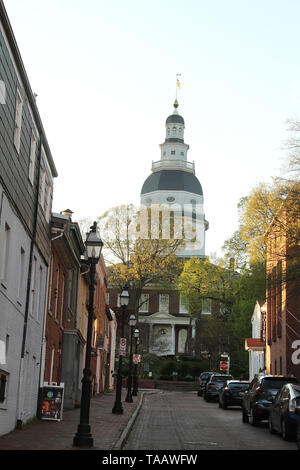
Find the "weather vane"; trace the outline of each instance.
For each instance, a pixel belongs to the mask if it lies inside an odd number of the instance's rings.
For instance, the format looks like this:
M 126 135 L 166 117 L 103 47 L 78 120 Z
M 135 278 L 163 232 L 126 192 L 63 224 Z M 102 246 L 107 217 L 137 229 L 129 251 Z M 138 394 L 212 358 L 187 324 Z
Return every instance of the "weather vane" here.
M 178 77 L 182 75 L 180 74 L 176 74 L 176 101 L 177 99 L 177 92 L 179 87 L 179 89 L 181 88 L 181 84 L 179 79 Z

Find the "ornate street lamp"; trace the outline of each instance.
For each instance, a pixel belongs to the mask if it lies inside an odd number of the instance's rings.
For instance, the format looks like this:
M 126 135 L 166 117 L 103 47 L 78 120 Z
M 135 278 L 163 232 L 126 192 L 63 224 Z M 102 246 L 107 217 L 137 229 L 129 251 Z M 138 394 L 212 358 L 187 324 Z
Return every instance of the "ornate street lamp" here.
M 92 331 L 94 311 L 94 298 L 96 266 L 100 258 L 103 244 L 95 221 L 89 233 L 87 234 L 86 243 L 86 251 L 90 268 L 89 300 L 88 313 L 88 323 L 86 345 L 86 349 L 85 368 L 83 372 L 81 401 L 80 418 L 80 423 L 78 427 L 77 433 L 74 437 L 73 442 L 74 447 L 84 446 L 93 447 L 93 440 L 89 423 L 91 389 L 92 380 L 90 364 L 91 356 Z
M 121 349 L 121 343 L 125 341 L 124 334 L 124 322 L 126 309 L 129 303 L 129 295 L 127 286 L 125 286 L 120 296 L 120 302 L 122 311 L 121 328 L 120 344 L 119 361 L 117 381 L 116 394 L 116 398 L 114 406 L 111 413 L 119 414 L 123 414 L 123 409 L 121 400 L 122 390 L 122 370 L 123 352 Z
M 135 362 L 134 367 L 133 383 L 133 387 L 132 396 L 137 396 L 138 390 L 138 364 L 139 363 Z M 136 328 L 134 332 L 135 344 L 135 353 L 137 356 L 138 351 L 139 339 L 139 330 L 137 329 Z
M 135 315 L 131 314 L 133 315 L 130 315 L 129 324 L 131 332 L 130 337 L 130 350 L 129 365 L 129 369 L 127 383 L 127 395 L 125 401 L 126 402 L 132 403 L 133 402 L 132 395 L 132 372 L 133 352 L 133 346 L 134 326 L 135 328 L 137 322 L 136 321 Z

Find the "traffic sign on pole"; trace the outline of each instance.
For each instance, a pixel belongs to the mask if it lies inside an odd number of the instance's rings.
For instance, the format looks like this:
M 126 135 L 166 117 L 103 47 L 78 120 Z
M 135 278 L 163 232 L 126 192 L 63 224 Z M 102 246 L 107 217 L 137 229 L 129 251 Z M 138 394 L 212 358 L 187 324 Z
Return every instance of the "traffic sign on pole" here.
M 228 370 L 229 363 L 226 361 L 220 361 L 220 371 L 221 369 L 223 371 Z

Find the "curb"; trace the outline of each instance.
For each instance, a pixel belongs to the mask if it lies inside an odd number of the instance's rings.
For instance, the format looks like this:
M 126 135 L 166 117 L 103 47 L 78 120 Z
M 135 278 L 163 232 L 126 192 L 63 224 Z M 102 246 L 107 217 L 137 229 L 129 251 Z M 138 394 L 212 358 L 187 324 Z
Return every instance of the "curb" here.
M 148 390 L 150 391 L 142 391 L 140 401 L 132 416 L 131 417 L 128 422 L 119 439 L 118 440 L 111 449 L 112 450 L 122 450 L 122 449 L 131 430 L 137 417 L 143 403 L 144 396 L 158 392 L 158 390 L 153 391 Z
M 140 401 L 137 407 L 128 422 L 119 439 L 118 440 L 111 449 L 112 450 L 122 450 L 128 435 L 134 423 L 142 405 L 145 393 L 146 392 L 141 392 L 141 396 Z

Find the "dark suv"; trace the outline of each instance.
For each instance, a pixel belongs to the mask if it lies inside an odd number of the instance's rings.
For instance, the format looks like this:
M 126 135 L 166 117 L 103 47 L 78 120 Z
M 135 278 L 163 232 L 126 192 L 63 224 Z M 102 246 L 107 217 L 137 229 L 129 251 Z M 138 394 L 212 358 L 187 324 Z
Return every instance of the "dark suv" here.
M 213 376 L 214 372 L 203 372 L 200 374 L 199 381 L 198 396 L 202 396 L 207 382 L 211 376 L 212 374 Z
M 203 397 L 206 401 L 217 400 L 218 400 L 219 396 L 219 391 L 227 380 L 231 380 L 234 378 L 230 375 L 220 374 L 212 374 L 210 378 L 205 387 Z
M 261 420 L 268 420 L 269 416 L 269 411 L 275 396 L 284 384 L 289 383 L 298 383 L 298 380 L 294 377 L 283 376 L 261 375 L 253 379 L 249 386 L 249 389 L 245 391 L 242 403 L 242 418 L 243 422 L 249 422 L 255 427 Z

